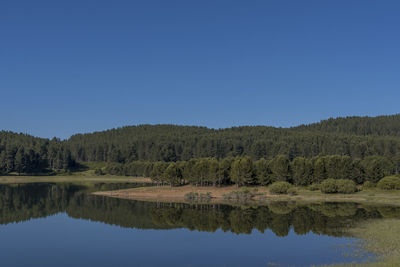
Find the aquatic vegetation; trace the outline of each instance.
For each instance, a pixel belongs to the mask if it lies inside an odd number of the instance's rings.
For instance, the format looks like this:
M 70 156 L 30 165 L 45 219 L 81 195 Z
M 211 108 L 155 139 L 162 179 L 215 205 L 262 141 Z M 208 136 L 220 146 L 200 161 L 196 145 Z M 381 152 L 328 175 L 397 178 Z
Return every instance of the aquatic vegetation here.
M 184 195 L 184 199 L 187 201 L 201 201 L 199 202 L 205 201 L 209 201 L 212 197 L 211 192 L 207 192 L 206 194 L 202 193 L 192 192 L 190 192 Z
M 249 189 L 245 188 L 244 189 L 236 191 L 233 191 L 223 195 L 223 199 L 225 200 L 243 202 L 252 200 L 254 197 L 256 192 L 251 192 Z
M 364 263 L 355 264 L 333 265 L 337 267 L 389 267 L 400 266 L 400 220 L 396 219 L 386 219 L 382 220 L 374 220 L 359 224 L 359 225 L 347 231 L 354 236 L 362 240 L 354 244 L 361 249 L 374 254 L 377 255 L 376 261 Z

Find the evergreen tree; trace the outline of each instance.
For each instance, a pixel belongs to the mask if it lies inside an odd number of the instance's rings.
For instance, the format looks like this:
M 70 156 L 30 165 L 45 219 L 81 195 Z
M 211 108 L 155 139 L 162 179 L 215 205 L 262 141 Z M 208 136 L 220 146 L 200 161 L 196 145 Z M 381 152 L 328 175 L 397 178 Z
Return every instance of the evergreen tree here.
M 219 162 L 215 158 L 211 158 L 209 159 L 208 160 L 208 166 L 209 164 L 208 171 L 209 171 L 208 180 L 214 185 L 212 186 L 216 186 L 217 182 L 220 180 L 219 177 Z
M 316 158 L 313 165 L 314 165 L 313 170 L 314 168 L 313 177 L 313 183 L 320 183 L 324 180 L 328 178 L 327 176 L 327 172 L 325 162 L 325 158 L 323 157 L 320 157 Z
M 372 157 L 368 157 L 362 161 L 362 164 L 364 169 L 365 175 L 365 179 L 368 181 L 377 182 L 382 178 L 391 174 L 394 172 L 394 167 L 392 162 L 391 162 L 387 159 L 383 157 L 375 156 L 370 156 Z
M 256 180 L 260 185 L 267 185 L 273 182 L 273 175 L 271 170 L 269 166 L 269 162 L 263 158 L 259 159 L 260 160 L 255 161 L 254 165 Z
M 164 182 L 165 178 L 165 170 L 167 169 L 168 165 L 168 163 L 164 162 L 156 162 L 154 165 L 150 175 L 152 180 L 158 184 L 156 185 L 159 185 Z
M 251 159 L 248 157 L 244 157 L 242 158 L 238 158 L 232 163 L 231 172 L 231 180 L 239 186 L 242 186 L 246 184 L 252 184 L 254 181 L 253 165 Z
M 194 167 L 195 173 L 195 177 L 196 175 L 198 179 L 196 179 L 196 184 L 200 184 L 200 186 L 201 186 L 205 185 L 209 176 L 209 169 L 208 160 L 205 158 L 201 159 L 198 159 Z
M 303 157 L 297 157 L 292 161 L 291 168 L 292 172 L 293 182 L 296 185 L 308 185 L 312 183 L 312 163 L 307 159 Z
M 182 176 L 181 175 L 181 171 L 178 167 L 176 163 L 172 162 L 171 162 L 165 171 L 165 178 L 168 183 L 172 186 L 175 186 L 180 184 Z
M 231 157 L 227 157 L 229 158 L 225 158 L 220 161 L 220 165 L 218 177 L 219 181 L 218 182 L 220 185 L 224 183 L 228 185 L 231 181 L 231 168 L 233 163 L 235 159 Z
M 290 171 L 290 162 L 288 156 L 282 155 L 277 155 L 271 162 L 271 169 L 273 174 L 276 181 L 290 181 L 291 174 Z
M 19 175 L 25 171 L 25 166 L 26 168 L 25 161 L 25 156 L 23 147 L 20 147 L 17 151 L 16 156 L 15 154 L 14 167 L 16 171 L 17 171 Z

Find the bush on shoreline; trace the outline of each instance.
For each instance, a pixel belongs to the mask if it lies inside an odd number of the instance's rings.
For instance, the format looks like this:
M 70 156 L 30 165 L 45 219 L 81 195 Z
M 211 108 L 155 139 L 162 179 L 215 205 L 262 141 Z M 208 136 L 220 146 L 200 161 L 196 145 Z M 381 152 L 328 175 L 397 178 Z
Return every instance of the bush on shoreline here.
M 296 188 L 294 187 L 292 187 L 288 189 L 287 193 L 292 196 L 298 195 L 298 192 Z
M 348 194 L 355 193 L 357 190 L 356 184 L 353 181 L 344 179 L 326 179 L 321 183 L 320 188 L 321 192 L 327 194 L 339 193 Z
M 293 186 L 290 183 L 286 182 L 275 182 L 268 187 L 270 192 L 270 193 L 275 194 L 287 194 L 288 192 L 288 190 Z
M 349 194 L 357 192 L 357 188 L 355 182 L 350 180 L 344 179 L 338 179 L 340 180 L 335 180 L 337 181 L 338 189 L 338 193 Z
M 375 183 L 370 181 L 366 181 L 366 183 L 365 181 L 362 187 L 364 189 L 371 189 L 376 187 L 378 185 Z
M 94 174 L 97 175 L 102 176 L 100 175 L 105 175 L 105 174 L 101 168 L 97 168 L 94 170 Z
M 320 185 L 315 183 L 310 185 L 309 184 L 308 189 L 311 191 L 316 191 L 320 189 Z
M 385 190 L 400 190 L 400 178 L 396 176 L 388 176 L 383 178 L 377 183 L 377 187 L 380 189 Z

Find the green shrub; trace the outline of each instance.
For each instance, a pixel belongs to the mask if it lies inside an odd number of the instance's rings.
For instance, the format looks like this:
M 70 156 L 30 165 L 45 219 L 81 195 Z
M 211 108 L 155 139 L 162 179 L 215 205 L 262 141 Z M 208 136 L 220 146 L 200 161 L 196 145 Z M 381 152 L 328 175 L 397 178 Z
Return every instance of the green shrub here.
M 377 183 L 377 187 L 380 189 L 385 190 L 400 190 L 400 178 L 396 176 L 388 176 L 383 178 Z
M 322 182 L 320 186 L 321 192 L 328 194 L 337 193 L 349 194 L 352 193 L 356 192 L 357 190 L 356 184 L 352 180 L 344 179 L 327 179 Z
M 364 189 L 368 189 L 375 188 L 376 186 L 376 184 L 375 183 L 370 181 L 366 181 L 366 183 L 365 181 L 362 187 Z
M 104 173 L 102 169 L 98 168 L 97 167 L 94 171 L 95 175 L 104 175 Z
M 290 187 L 291 189 L 292 185 L 287 182 L 275 182 L 269 186 L 269 189 L 270 193 L 275 194 L 287 194 Z
M 320 188 L 321 192 L 328 194 L 333 193 L 337 193 L 338 187 L 337 189 L 337 184 L 335 179 L 326 179 L 321 183 Z
M 289 195 L 293 196 L 298 194 L 297 189 L 294 187 L 292 187 L 288 189 L 287 192 Z
M 357 188 L 355 182 L 351 180 L 345 179 L 338 179 L 337 181 L 336 179 L 337 187 L 337 191 L 338 193 L 349 194 L 353 193 L 357 191 Z
M 308 189 L 311 191 L 316 191 L 320 189 L 320 185 L 318 184 L 312 184 L 308 186 Z

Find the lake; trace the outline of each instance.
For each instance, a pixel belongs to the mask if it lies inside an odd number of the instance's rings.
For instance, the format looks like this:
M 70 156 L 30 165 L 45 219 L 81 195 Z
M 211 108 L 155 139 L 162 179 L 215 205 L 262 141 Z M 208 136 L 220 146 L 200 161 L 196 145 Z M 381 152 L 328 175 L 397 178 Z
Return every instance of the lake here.
M 304 266 L 362 261 L 373 256 L 366 253 L 360 256 L 353 244 L 358 241 L 347 234 L 345 230 L 362 221 L 373 218 L 384 218 L 399 217 L 400 209 L 395 207 L 370 205 L 353 203 L 306 203 L 278 202 L 266 203 L 262 206 L 240 205 L 159 203 L 117 199 L 91 195 L 93 191 L 132 187 L 132 184 L 99 184 L 85 185 L 41 183 L 28 184 L 0 185 L 0 246 L 2 266 L 202 266 Z

